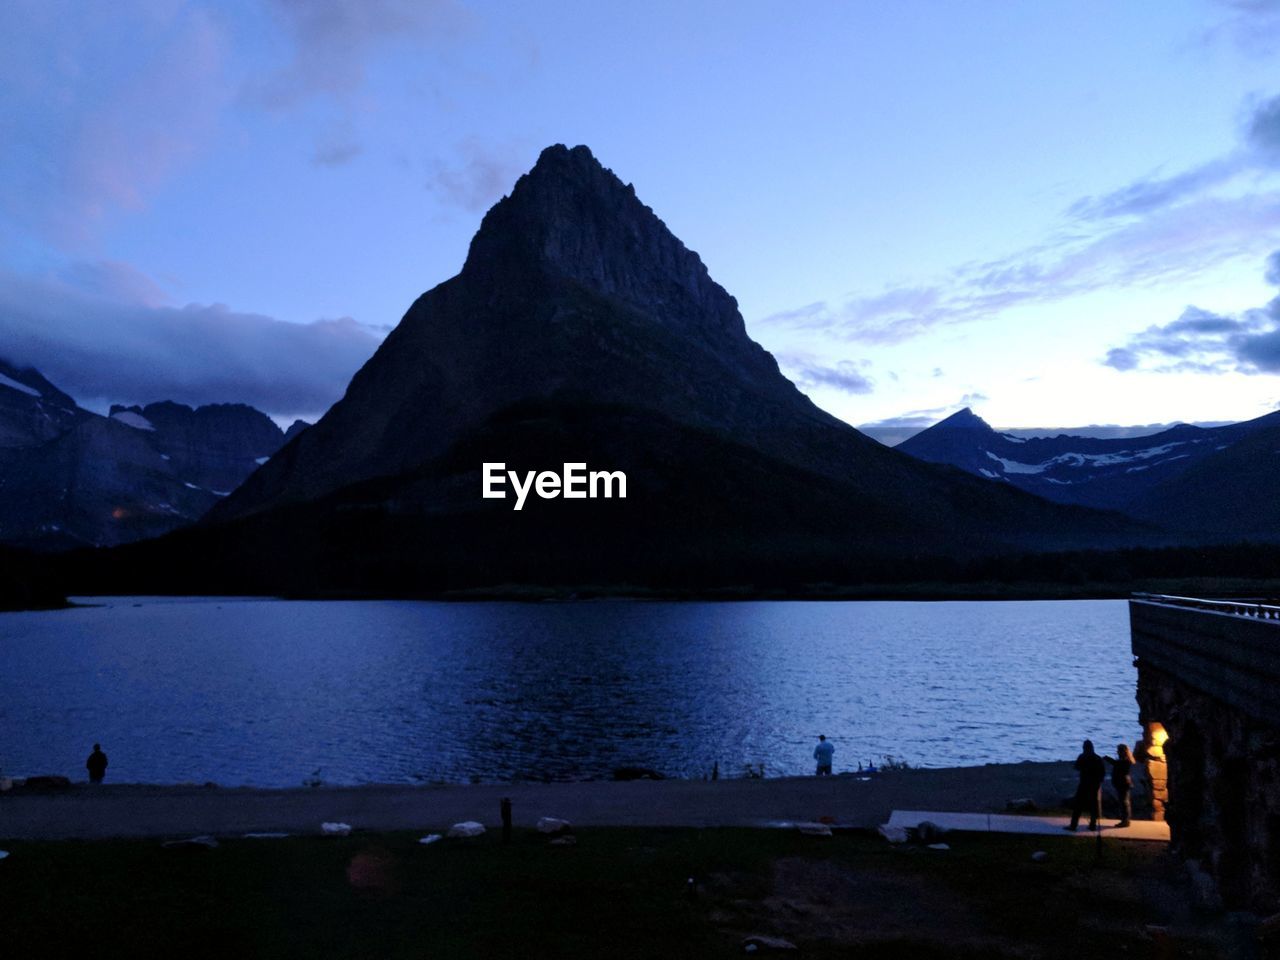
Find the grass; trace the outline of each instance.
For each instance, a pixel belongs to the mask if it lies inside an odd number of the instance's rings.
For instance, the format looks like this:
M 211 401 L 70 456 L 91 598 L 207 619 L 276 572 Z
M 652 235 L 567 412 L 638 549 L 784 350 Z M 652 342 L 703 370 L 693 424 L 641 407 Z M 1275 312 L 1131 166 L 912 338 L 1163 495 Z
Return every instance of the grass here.
M 744 934 L 781 934 L 815 957 L 1140 957 L 1153 955 L 1145 924 L 1187 921 L 1161 845 L 1109 841 L 1099 864 L 1092 844 L 1063 838 L 956 835 L 948 852 L 891 846 L 875 835 L 847 834 L 823 841 L 784 831 L 601 828 L 581 831 L 574 847 L 555 847 L 533 832 L 521 832 L 505 847 L 496 835 L 419 846 L 416 834 L 357 834 L 344 838 L 300 837 L 278 840 L 225 839 L 216 850 L 163 849 L 153 841 L 8 842 L 9 858 L 0 862 L 0 948 L 11 957 L 559 958 L 726 957 L 740 954 Z M 1180 956 L 1217 956 L 1216 948 L 1198 932 L 1182 939 Z M 1050 852 L 1046 864 L 1030 860 L 1037 849 Z

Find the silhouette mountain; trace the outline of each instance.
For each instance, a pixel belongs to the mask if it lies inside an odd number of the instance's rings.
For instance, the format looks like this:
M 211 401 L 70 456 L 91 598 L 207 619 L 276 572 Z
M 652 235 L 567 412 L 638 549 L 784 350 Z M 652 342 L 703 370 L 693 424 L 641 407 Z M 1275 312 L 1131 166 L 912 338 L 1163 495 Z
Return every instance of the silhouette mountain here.
M 108 545 L 157 536 L 195 522 L 282 445 L 286 437 L 267 416 L 245 405 L 221 404 L 196 408 L 167 402 L 138 407 L 113 406 L 107 418 L 84 409 L 35 370 L 0 360 L 0 542 L 42 550 Z
M 1128 511 L 1138 518 L 1170 525 L 1179 531 L 1221 541 L 1280 539 L 1280 411 L 1234 426 L 1239 429 L 1208 444 L 1209 451 L 1188 463 L 1182 470 L 1160 480 L 1141 496 L 1125 506 Z
M 1135 541 L 1144 529 L 1117 516 L 1057 505 L 889 450 L 818 408 L 781 374 L 772 356 L 749 338 L 735 301 L 635 193 L 582 147 L 552 146 L 485 216 L 460 273 L 419 297 L 325 417 L 298 434 L 207 517 L 203 529 L 178 536 L 135 558 L 174 577 L 185 564 L 191 580 L 214 577 L 224 588 L 397 593 L 504 583 L 608 583 L 694 585 L 855 578 L 879 563 L 909 564 L 915 556 L 1066 547 Z M 481 498 L 481 465 L 488 460 L 515 470 L 558 470 L 565 461 L 628 474 L 626 500 L 532 500 L 516 513 L 510 501 Z M 199 567 L 194 556 L 223 564 Z
M 1238 423 L 1207 427 L 1182 424 L 1141 437 L 1102 438 L 1067 435 L 1022 438 L 995 431 L 967 407 L 898 445 L 896 449 L 933 463 L 948 464 L 977 475 L 1007 483 L 1055 502 L 1121 510 L 1135 518 L 1210 539 L 1269 538 L 1280 536 L 1280 513 L 1271 507 L 1280 491 L 1280 477 L 1270 439 L 1280 427 L 1280 412 Z

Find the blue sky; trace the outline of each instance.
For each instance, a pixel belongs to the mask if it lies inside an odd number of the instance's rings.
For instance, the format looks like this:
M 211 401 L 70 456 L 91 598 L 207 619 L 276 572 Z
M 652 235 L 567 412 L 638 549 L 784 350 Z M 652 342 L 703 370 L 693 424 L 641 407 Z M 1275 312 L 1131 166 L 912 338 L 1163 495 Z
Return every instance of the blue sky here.
M 283 419 L 321 413 L 416 296 L 457 272 L 481 216 L 548 143 L 586 144 L 657 212 L 738 299 L 750 331 L 818 403 L 854 424 L 923 425 L 967 404 L 998 427 L 1248 419 L 1280 403 L 1280 262 L 1268 259 L 1280 246 L 1280 3 L 1275 0 L 1032 3 L 465 3 L 458 0 L 124 0 L 118 3 L 6 0 L 0 18 L 0 353 L 36 366 L 85 403 L 246 400 Z

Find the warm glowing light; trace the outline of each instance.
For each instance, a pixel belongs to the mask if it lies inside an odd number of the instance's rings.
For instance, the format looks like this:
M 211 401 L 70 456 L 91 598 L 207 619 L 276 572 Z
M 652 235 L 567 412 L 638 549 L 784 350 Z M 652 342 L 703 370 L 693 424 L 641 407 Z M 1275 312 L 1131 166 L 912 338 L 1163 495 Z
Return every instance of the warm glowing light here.
M 113 519 L 119 520 L 124 518 L 128 515 L 128 511 L 122 507 L 117 507 L 112 510 L 112 514 Z
M 1168 741 L 1168 734 L 1162 724 L 1158 722 L 1151 724 L 1149 734 L 1152 744 L 1157 747 L 1162 747 Z

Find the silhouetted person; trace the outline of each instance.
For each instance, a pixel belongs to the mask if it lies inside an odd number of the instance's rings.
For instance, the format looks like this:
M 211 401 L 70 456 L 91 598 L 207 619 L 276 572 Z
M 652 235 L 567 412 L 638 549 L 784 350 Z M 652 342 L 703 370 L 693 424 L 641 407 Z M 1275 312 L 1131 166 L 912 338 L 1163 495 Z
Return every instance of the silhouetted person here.
M 1131 792 L 1132 788 L 1132 769 L 1134 765 L 1134 758 L 1128 746 L 1122 743 L 1117 746 L 1117 758 L 1105 757 L 1104 761 L 1111 765 L 1111 783 L 1117 794 L 1121 812 L 1121 818 L 1116 827 L 1130 827 L 1132 812 Z
M 821 776 L 829 776 L 832 772 L 832 761 L 835 747 L 826 739 L 825 735 L 820 735 L 818 744 L 815 748 L 813 755 L 817 762 L 816 775 Z
M 1070 826 L 1063 828 L 1072 831 L 1077 830 L 1081 813 L 1087 808 L 1090 816 L 1089 830 L 1097 830 L 1101 809 L 1101 787 L 1106 775 L 1105 765 L 1101 757 L 1095 753 L 1091 740 L 1084 740 L 1083 751 L 1077 758 L 1074 765 L 1079 774 L 1079 782 L 1074 801 Z
M 97 784 L 103 781 L 108 764 L 108 757 L 101 749 L 100 744 L 94 743 L 93 751 L 88 758 L 85 765 L 89 773 L 90 782 Z

